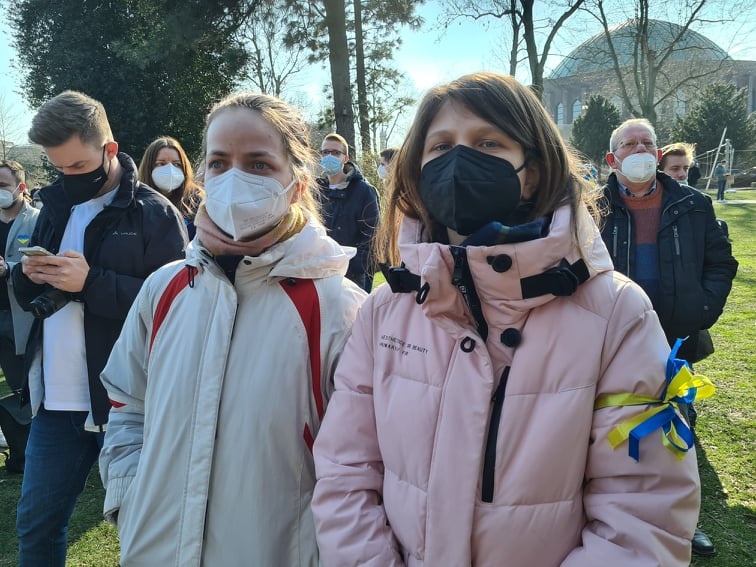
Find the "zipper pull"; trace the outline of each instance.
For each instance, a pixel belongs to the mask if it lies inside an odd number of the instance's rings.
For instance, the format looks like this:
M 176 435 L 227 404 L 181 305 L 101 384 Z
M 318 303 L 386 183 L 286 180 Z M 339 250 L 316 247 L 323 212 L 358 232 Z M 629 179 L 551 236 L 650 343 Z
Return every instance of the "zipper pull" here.
M 450 247 L 450 248 L 454 261 L 454 268 L 452 276 L 452 284 L 458 287 L 463 285 L 463 281 L 464 256 L 465 252 L 463 248 L 455 246 Z
M 677 256 L 681 255 L 680 254 L 680 249 L 679 236 L 677 224 L 673 224 L 672 227 L 675 246 L 675 251 Z

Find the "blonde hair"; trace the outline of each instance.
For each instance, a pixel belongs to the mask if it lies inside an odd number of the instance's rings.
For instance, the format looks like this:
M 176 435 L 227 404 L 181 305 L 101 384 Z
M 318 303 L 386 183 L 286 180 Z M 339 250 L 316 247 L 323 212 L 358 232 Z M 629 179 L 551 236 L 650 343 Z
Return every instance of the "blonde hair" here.
M 336 133 L 329 133 L 324 137 L 323 142 L 330 140 L 335 141 L 341 144 L 344 149 L 344 154 L 348 156 L 349 154 L 349 146 L 345 138 L 340 135 Z
M 317 220 L 321 221 L 319 205 L 313 194 L 314 180 L 312 172 L 315 168 L 314 154 L 309 141 L 309 129 L 299 113 L 291 106 L 279 98 L 266 94 L 244 91 L 245 92 L 232 93 L 214 105 L 207 117 L 202 139 L 202 154 L 207 155 L 207 132 L 212 121 L 222 112 L 228 109 L 242 108 L 259 113 L 280 135 L 285 151 L 291 162 L 293 175 L 296 182 L 305 186 L 297 204 L 309 211 Z
M 662 155 L 657 167 L 658 171 L 663 171 L 666 164 L 666 160 L 668 156 L 674 156 L 674 155 L 686 157 L 692 164 L 693 160 L 693 145 L 681 142 L 680 142 L 667 145 L 662 148 L 661 147 Z

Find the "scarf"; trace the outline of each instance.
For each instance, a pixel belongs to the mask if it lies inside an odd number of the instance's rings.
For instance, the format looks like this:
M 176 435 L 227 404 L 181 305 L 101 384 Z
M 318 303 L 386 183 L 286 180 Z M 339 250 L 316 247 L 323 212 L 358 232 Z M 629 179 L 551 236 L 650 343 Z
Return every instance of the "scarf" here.
M 215 255 L 227 255 L 258 256 L 275 244 L 286 240 L 301 231 L 307 222 L 304 212 L 297 204 L 292 204 L 287 212 L 276 225 L 267 232 L 249 241 L 235 241 L 215 224 L 207 213 L 203 202 L 198 209 L 194 222 L 198 239 L 205 248 Z

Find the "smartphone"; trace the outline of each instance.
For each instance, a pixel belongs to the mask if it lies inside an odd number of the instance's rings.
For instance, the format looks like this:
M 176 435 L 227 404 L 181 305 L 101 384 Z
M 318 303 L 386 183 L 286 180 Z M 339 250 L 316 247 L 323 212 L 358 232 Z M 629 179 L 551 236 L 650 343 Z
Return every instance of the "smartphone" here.
M 20 247 L 19 250 L 22 254 L 29 256 L 51 256 L 55 255 L 43 247 L 39 246 L 34 246 L 32 247 Z

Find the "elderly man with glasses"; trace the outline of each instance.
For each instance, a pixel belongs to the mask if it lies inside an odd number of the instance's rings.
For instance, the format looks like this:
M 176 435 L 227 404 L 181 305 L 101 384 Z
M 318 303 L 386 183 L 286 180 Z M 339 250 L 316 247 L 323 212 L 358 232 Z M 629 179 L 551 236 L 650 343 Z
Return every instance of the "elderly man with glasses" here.
M 647 119 L 632 119 L 623 123 L 612 133 L 606 161 L 613 170 L 603 190 L 607 205 L 602 235 L 617 270 L 636 281 L 648 294 L 671 346 L 677 338 L 687 337 L 677 356 L 692 363 L 702 359 L 711 352 L 705 341 L 699 341 L 700 331 L 710 328 L 722 312 L 739 264 L 732 255 L 730 243 L 718 225 L 710 198 L 656 169 L 663 152 L 658 149 L 654 128 Z M 714 546 L 705 533 L 697 529 L 692 540 L 693 554 L 708 556 L 716 554 Z
M 349 159 L 348 144 L 342 136 L 333 133 L 326 135 L 321 145 L 321 165 L 323 172 L 317 180 L 324 221 L 329 235 L 341 245 L 356 248 L 356 255 L 351 259 L 346 276 L 367 292 L 371 291 L 373 280 L 373 272 L 371 248 L 373 236 L 379 220 L 378 194 L 376 189 L 365 180 L 357 165 Z

